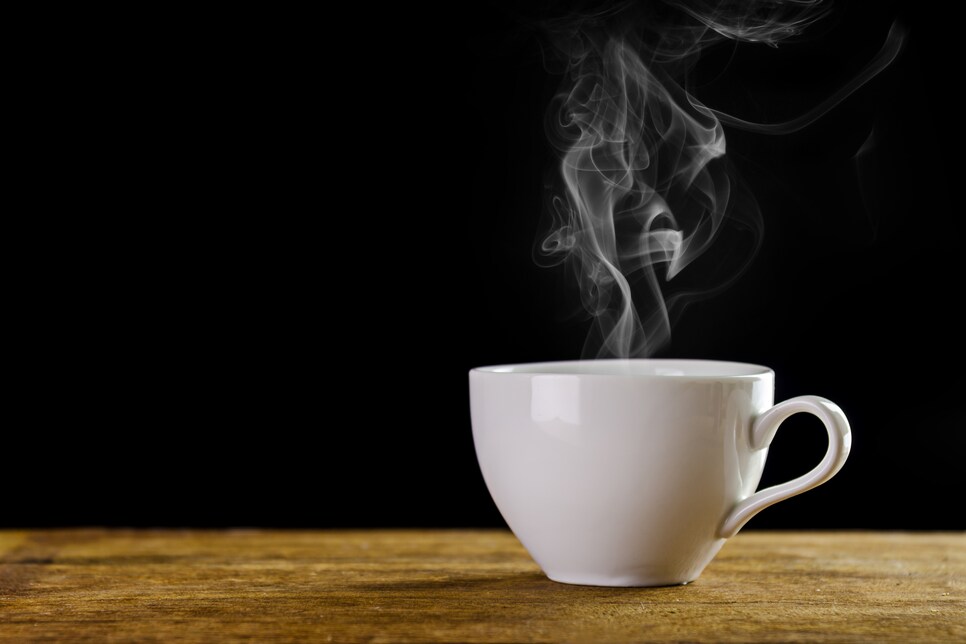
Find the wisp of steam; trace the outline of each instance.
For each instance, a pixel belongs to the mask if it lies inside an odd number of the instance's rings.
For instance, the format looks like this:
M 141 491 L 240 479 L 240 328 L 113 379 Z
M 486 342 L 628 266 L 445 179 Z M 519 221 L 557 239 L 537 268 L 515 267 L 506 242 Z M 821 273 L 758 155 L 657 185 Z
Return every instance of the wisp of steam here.
M 713 43 L 728 40 L 775 46 L 797 34 L 828 12 L 823 0 L 639 0 L 596 12 L 585 12 L 546 23 L 552 41 L 566 63 L 565 83 L 551 110 L 550 137 L 561 153 L 559 192 L 551 203 L 552 225 L 538 245 L 543 264 L 571 263 L 577 275 L 583 304 L 595 321 L 583 353 L 585 357 L 646 357 L 669 340 L 672 315 L 687 300 L 687 293 L 665 298 L 666 285 L 720 238 L 724 222 L 740 223 L 753 237 L 750 251 L 731 275 L 718 276 L 719 291 L 747 268 L 760 242 L 761 222 L 755 201 L 745 193 L 726 160 L 725 125 L 766 134 L 794 133 L 815 121 L 888 66 L 900 51 L 904 36 L 895 24 L 878 54 L 848 84 L 799 117 L 783 123 L 754 124 L 703 105 L 689 89 L 688 75 L 703 50 Z

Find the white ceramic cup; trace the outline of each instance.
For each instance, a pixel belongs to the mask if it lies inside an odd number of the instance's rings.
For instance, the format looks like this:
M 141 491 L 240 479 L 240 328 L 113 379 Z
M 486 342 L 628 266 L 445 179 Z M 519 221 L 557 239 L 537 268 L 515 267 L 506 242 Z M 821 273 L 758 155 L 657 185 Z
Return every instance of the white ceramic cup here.
M 697 578 L 727 540 L 761 509 L 826 482 L 842 467 L 850 451 L 851 437 L 848 421 L 837 404 L 816 396 L 802 396 L 774 405 L 774 372 L 767 367 L 733 362 L 681 360 L 597 360 L 482 367 L 470 371 L 471 415 L 476 452 L 486 484 L 505 521 L 550 579 L 560 582 L 604 586 L 649 586 L 687 583 Z M 771 441 L 783 420 L 799 411 L 818 415 L 828 431 L 829 447 L 822 461 L 812 471 L 791 481 L 756 492 Z

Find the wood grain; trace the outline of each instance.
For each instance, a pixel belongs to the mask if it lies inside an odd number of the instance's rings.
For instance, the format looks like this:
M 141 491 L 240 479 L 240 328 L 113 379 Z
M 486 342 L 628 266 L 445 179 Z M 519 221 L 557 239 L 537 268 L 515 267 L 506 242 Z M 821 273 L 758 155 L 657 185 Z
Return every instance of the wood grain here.
M 686 586 L 645 589 L 612 589 L 561 585 L 546 579 L 511 534 L 501 531 L 145 531 L 88 529 L 0 532 L 0 641 L 223 641 L 227 640 L 353 642 L 791 642 L 966 642 L 966 533 L 813 533 L 743 532 L 728 543 L 698 581 Z

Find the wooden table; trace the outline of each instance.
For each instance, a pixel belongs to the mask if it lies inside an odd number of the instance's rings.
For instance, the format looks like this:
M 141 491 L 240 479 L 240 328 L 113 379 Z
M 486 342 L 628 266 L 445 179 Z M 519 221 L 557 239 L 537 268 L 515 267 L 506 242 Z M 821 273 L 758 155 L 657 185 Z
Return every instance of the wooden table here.
M 84 530 L 0 532 L 0 641 L 219 641 L 249 638 L 259 641 L 384 642 L 474 642 L 773 641 L 966 642 L 966 533 L 744 532 L 729 542 L 697 581 L 687 586 L 643 589 L 616 589 L 560 585 L 545 578 L 512 535 L 503 531 Z

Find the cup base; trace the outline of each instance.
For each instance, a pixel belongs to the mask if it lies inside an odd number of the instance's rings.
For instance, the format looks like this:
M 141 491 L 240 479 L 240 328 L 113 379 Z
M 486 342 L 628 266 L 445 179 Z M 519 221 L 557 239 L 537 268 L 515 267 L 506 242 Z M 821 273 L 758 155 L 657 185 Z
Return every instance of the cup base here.
M 680 586 L 686 585 L 694 581 L 694 579 L 683 581 L 679 580 L 656 578 L 643 578 L 632 576 L 625 577 L 613 576 L 573 575 L 560 575 L 547 573 L 547 577 L 552 581 L 569 585 L 604 587 L 657 587 Z

